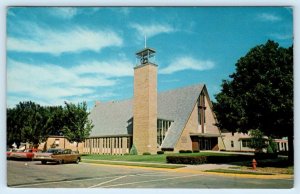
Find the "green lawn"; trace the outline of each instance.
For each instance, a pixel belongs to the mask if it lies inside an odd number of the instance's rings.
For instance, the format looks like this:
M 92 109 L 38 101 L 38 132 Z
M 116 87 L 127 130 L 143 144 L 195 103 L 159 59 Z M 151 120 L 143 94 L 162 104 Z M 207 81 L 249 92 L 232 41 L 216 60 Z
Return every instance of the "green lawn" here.
M 224 156 L 230 156 L 230 154 L 223 153 L 207 152 L 202 152 L 198 153 L 184 153 L 178 154 L 180 153 L 172 154 L 174 153 L 159 155 L 106 155 L 94 154 L 82 155 L 82 159 L 102 160 L 121 161 L 141 162 L 158 163 L 166 163 L 166 156 L 172 155 L 173 156 L 177 155 L 184 156 L 197 156 L 202 155 L 209 156 L 213 155 Z
M 214 169 L 212 170 L 207 170 L 204 172 L 214 172 L 223 173 L 238 174 L 246 174 L 261 175 L 273 175 L 270 173 L 258 172 L 252 171 L 254 172 L 250 171 L 240 171 L 236 170 L 224 169 Z
M 83 160 L 82 162 L 86 163 L 101 164 L 117 165 L 130 166 L 147 167 L 156 168 L 160 168 L 175 169 L 185 167 L 184 165 L 170 165 L 158 163 L 153 163 L 155 164 L 149 163 L 138 163 L 117 161 L 118 162 L 113 161 L 105 160 L 107 161 L 103 160 L 94 161 L 88 160 Z

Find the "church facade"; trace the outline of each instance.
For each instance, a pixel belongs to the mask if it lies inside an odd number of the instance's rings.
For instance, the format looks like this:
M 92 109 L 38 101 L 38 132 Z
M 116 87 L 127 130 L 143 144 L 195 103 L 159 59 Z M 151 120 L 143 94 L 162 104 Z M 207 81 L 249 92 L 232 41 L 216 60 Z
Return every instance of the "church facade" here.
M 155 154 L 159 151 L 176 152 L 180 150 L 224 150 L 225 146 L 220 129 L 215 126 L 216 120 L 215 116 L 212 110 L 212 105 L 205 84 L 200 84 L 158 93 L 157 90 L 157 65 L 150 61 L 155 54 L 155 50 L 150 48 L 146 48 L 136 53 L 140 63 L 134 67 L 134 89 L 133 98 L 121 101 L 101 102 L 96 102 L 89 116 L 94 125 L 89 138 L 86 139 L 83 146 L 83 153 L 100 154 L 124 154 L 129 153 L 133 144 L 139 154 L 148 153 Z

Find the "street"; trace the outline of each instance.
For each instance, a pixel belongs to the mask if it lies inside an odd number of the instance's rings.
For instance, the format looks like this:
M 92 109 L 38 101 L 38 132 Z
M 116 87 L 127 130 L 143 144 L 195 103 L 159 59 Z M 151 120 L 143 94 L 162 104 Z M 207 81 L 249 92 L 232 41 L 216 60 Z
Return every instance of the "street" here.
M 247 178 L 237 175 L 231 176 L 211 174 L 202 172 L 191 172 L 180 169 L 164 169 L 144 168 L 106 165 L 85 163 L 56 165 L 57 164 L 49 164 L 43 165 L 39 162 L 27 161 L 15 161 L 7 160 L 7 182 L 9 187 L 20 188 L 289 188 L 293 187 L 293 179 L 278 179 L 256 178 Z

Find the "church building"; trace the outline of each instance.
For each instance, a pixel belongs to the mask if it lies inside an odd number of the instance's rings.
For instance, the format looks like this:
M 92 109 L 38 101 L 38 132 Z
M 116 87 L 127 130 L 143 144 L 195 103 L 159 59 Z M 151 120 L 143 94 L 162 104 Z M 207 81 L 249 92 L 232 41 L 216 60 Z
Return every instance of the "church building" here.
M 177 152 L 180 150 L 221 150 L 225 148 L 219 128 L 215 126 L 216 120 L 215 116 L 212 110 L 212 105 L 205 84 L 200 84 L 157 93 L 157 73 L 158 67 L 153 60 L 155 54 L 155 50 L 150 48 L 146 48 L 136 53 L 139 62 L 134 68 L 134 89 L 133 98 L 120 101 L 100 102 L 96 102 L 89 116 L 94 125 L 89 138 L 86 139 L 83 146 L 83 153 L 100 154 L 124 154 L 129 153 L 132 146 L 134 145 L 139 155 L 147 152 L 155 155 L 159 151 Z

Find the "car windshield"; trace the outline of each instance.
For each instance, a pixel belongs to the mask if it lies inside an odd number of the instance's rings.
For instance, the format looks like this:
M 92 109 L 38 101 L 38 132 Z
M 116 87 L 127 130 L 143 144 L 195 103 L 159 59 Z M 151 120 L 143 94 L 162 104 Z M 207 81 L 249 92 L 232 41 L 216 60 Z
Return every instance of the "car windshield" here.
M 60 153 L 63 151 L 60 149 L 50 149 L 45 152 L 47 153 L 52 153 L 55 154 Z

